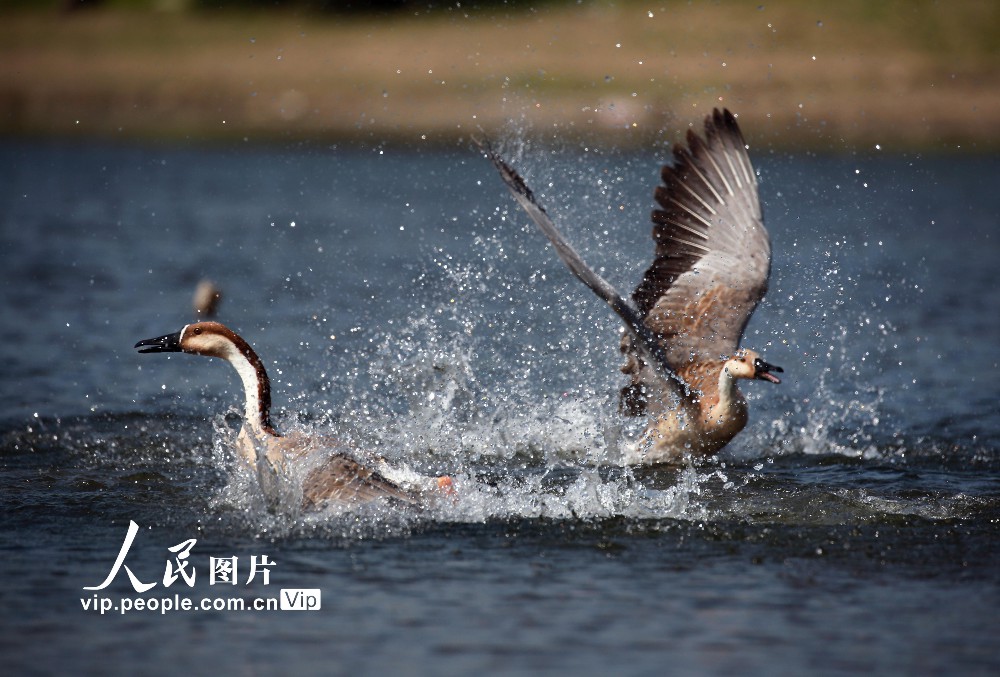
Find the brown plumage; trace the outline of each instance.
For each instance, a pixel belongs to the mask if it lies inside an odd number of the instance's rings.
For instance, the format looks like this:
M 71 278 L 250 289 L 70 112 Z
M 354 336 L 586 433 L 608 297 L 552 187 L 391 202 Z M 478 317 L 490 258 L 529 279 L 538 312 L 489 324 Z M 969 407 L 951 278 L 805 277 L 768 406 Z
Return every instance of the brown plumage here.
M 686 146 L 674 147 L 674 164 L 661 168 L 663 184 L 655 189 L 655 198 L 660 207 L 652 212 L 655 258 L 632 296 L 646 324 L 658 337 L 675 369 L 688 360 L 718 359 L 721 355 L 733 355 L 753 311 L 767 291 L 771 257 L 770 239 L 762 221 L 756 179 L 740 129 L 731 113 L 717 110 L 705 120 L 706 141 L 689 129 Z
M 185 326 L 180 332 L 138 342 L 135 347 L 142 352 L 183 352 L 225 359 L 237 370 L 244 387 L 245 399 L 244 422 L 236 442 L 238 454 L 257 472 L 259 482 L 270 503 L 280 504 L 291 474 L 289 464 L 309 463 L 318 451 L 329 454 L 320 464 L 309 469 L 302 484 L 302 507 L 307 510 L 320 508 L 327 503 L 350 506 L 385 498 L 413 505 L 422 502 L 420 493 L 407 490 L 339 451 L 342 445 L 330 437 L 306 435 L 298 431 L 283 436 L 272 425 L 270 419 L 270 383 L 263 363 L 247 342 L 230 329 L 216 322 L 202 322 Z M 437 488 L 451 490 L 450 478 L 437 478 Z
M 215 316 L 222 298 L 222 293 L 214 283 L 207 279 L 203 279 L 198 284 L 195 289 L 192 299 L 192 304 L 196 315 L 203 319 L 208 319 Z
M 628 462 L 664 462 L 691 455 L 711 454 L 722 448 L 747 424 L 747 403 L 735 385 L 738 378 L 779 381 L 771 372 L 783 371 L 763 361 L 755 352 L 738 348 L 747 323 L 767 289 L 771 257 L 770 240 L 762 220 L 755 175 L 739 128 L 731 112 L 715 110 L 705 121 L 705 139 L 689 130 L 686 146 L 675 146 L 673 164 L 661 168 L 662 183 L 653 194 L 660 208 L 652 211 L 654 258 L 629 302 L 584 262 L 556 228 L 523 180 L 496 154 L 486 149 L 512 194 L 555 246 L 557 253 L 573 273 L 618 313 L 627 327 L 620 346 L 628 361 L 622 369 L 632 380 L 621 392 L 620 409 L 628 415 L 648 414 L 651 420 L 638 447 L 625 455 Z

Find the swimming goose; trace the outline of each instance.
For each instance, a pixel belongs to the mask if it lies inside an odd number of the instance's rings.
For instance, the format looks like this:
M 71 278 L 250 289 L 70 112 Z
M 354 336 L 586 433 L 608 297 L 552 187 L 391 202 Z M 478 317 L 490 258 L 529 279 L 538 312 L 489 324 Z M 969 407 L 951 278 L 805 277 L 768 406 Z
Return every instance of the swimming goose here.
M 621 390 L 620 409 L 627 415 L 649 414 L 648 424 L 638 444 L 624 453 L 627 464 L 673 462 L 685 457 L 712 455 L 726 445 L 748 422 L 747 402 L 736 385 L 739 379 L 756 379 L 778 384 L 781 368 L 765 362 L 757 352 L 738 347 L 748 320 L 766 292 L 771 264 L 770 239 L 762 221 L 756 178 L 737 122 L 729 110 L 715 110 L 705 121 L 705 139 L 689 129 L 686 146 L 674 147 L 674 164 L 661 168 L 662 183 L 654 193 L 660 208 L 652 212 L 655 257 L 629 302 L 586 264 L 558 230 L 521 177 L 487 146 L 483 148 L 517 201 L 553 244 L 557 253 L 574 274 L 612 307 L 626 325 L 620 348 L 628 360 L 622 371 L 631 376 L 631 383 Z
M 295 432 L 282 436 L 270 422 L 270 383 L 263 363 L 247 342 L 229 328 L 217 322 L 200 322 L 187 325 L 178 332 L 137 342 L 135 346 L 142 353 L 182 352 L 224 359 L 232 365 L 240 377 L 245 391 L 244 421 L 236 442 L 238 453 L 256 472 L 270 504 L 279 502 L 288 472 L 287 462 L 304 459 L 314 451 L 338 447 L 334 439 Z M 420 495 L 401 487 L 342 453 L 333 453 L 320 465 L 307 474 L 302 487 L 302 506 L 304 510 L 318 509 L 325 504 L 356 505 L 382 498 L 388 498 L 410 504 L 420 503 Z M 450 492 L 451 480 L 445 476 L 437 479 L 437 486 Z
M 219 288 L 210 280 L 206 279 L 202 279 L 195 288 L 192 299 L 192 305 L 196 315 L 202 318 L 211 318 L 215 316 L 222 298 L 222 294 Z

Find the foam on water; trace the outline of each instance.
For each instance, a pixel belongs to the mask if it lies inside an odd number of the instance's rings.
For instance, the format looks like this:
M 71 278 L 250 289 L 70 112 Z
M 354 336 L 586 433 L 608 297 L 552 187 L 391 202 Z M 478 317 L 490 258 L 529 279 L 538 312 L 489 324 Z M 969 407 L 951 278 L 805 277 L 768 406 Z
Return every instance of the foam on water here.
M 877 460 L 897 451 L 881 449 L 863 429 L 878 413 L 882 398 L 876 390 L 844 400 L 822 380 L 815 396 L 805 403 L 785 402 L 793 413 L 751 427 L 715 460 L 668 471 L 640 471 L 620 466 L 621 447 L 634 439 L 643 422 L 623 419 L 615 413 L 613 394 L 542 396 L 536 384 L 526 381 L 500 389 L 483 387 L 475 340 L 466 332 L 421 317 L 376 341 L 375 358 L 368 367 L 380 398 L 359 391 L 344 403 L 342 416 L 278 423 L 347 440 L 362 463 L 376 464 L 379 457 L 387 460 L 389 477 L 409 479 L 447 474 L 454 479 L 454 496 L 433 496 L 422 510 L 381 503 L 350 510 L 330 506 L 317 513 L 301 515 L 294 490 L 289 503 L 269 512 L 257 479 L 233 454 L 231 421 L 217 421 L 213 455 L 218 466 L 225 469 L 225 480 L 211 499 L 211 510 L 236 515 L 243 525 L 259 535 L 278 536 L 304 532 L 351 538 L 398 535 L 427 523 L 476 523 L 520 519 L 646 520 L 669 519 L 704 522 L 774 514 L 787 509 L 799 493 L 782 490 L 783 508 L 766 507 L 771 501 L 757 494 L 758 474 L 744 470 L 734 474 L 725 467 L 734 462 L 761 470 L 775 459 L 808 456 Z M 822 492 L 836 522 L 850 510 L 906 512 L 906 499 L 890 499 L 884 503 Z M 818 496 L 807 490 L 803 499 L 803 516 Z M 912 514 L 948 514 L 912 506 Z M 851 427 L 854 437 L 839 437 Z
M 427 490 L 423 508 L 412 508 L 389 502 L 377 502 L 357 509 L 330 505 L 315 513 L 302 514 L 298 507 L 304 470 L 295 470 L 289 480 L 294 486 L 280 506 L 268 505 L 256 475 L 234 453 L 232 430 L 224 422 L 217 426 L 213 452 L 214 461 L 223 469 L 224 478 L 209 500 L 209 512 L 228 513 L 257 533 L 273 535 L 307 530 L 316 531 L 324 524 L 336 535 L 344 535 L 345 526 L 353 536 L 393 534 L 425 522 L 469 523 L 526 518 L 565 519 L 598 519 L 614 517 L 690 519 L 700 517 L 703 511 L 691 503 L 691 496 L 701 492 L 701 484 L 712 476 L 691 468 L 681 471 L 675 484 L 664 489 L 645 486 L 627 469 L 603 469 L 593 466 L 562 463 L 556 466 L 528 459 L 505 458 L 498 464 L 494 454 L 461 460 L 458 452 L 452 456 L 453 467 L 448 473 L 454 482 L 454 494 Z M 422 483 L 429 476 L 405 462 L 406 448 L 399 451 L 399 457 L 379 466 L 370 453 L 358 452 L 357 459 L 375 466 L 392 479 L 411 486 Z M 312 430 L 328 434 L 330 430 Z

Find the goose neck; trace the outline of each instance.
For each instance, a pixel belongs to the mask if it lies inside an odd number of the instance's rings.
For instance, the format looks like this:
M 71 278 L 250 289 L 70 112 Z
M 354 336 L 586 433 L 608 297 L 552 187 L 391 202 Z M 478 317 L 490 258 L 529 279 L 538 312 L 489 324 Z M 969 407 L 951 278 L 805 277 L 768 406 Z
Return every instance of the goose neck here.
M 245 424 L 258 436 L 264 435 L 279 436 L 270 421 L 271 398 L 270 393 L 270 382 L 262 361 L 244 340 L 237 338 L 233 343 L 234 349 L 225 357 L 235 369 L 241 379 L 245 395 Z

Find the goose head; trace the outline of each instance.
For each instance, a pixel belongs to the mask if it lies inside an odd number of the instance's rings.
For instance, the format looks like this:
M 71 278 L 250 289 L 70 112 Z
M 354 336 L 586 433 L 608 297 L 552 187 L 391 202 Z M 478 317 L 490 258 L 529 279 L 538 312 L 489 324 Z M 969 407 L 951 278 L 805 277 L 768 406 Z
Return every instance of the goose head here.
M 768 363 L 761 358 L 759 354 L 752 350 L 742 349 L 725 362 L 724 369 L 733 379 L 750 379 L 763 380 L 778 384 L 782 381 L 775 376 L 773 372 L 784 373 L 782 368 Z
M 200 322 L 186 325 L 178 332 L 140 341 L 134 345 L 141 353 L 163 353 L 180 352 L 224 359 L 234 367 L 240 377 L 244 387 L 246 421 L 254 431 L 280 436 L 271 425 L 269 414 L 271 404 L 270 393 L 270 383 L 263 363 L 247 342 L 229 328 L 217 322 Z
M 240 344 L 244 342 L 231 330 L 218 322 L 200 322 L 187 325 L 178 332 L 140 341 L 134 346 L 142 353 L 182 352 L 192 354 L 230 359 L 240 352 Z

